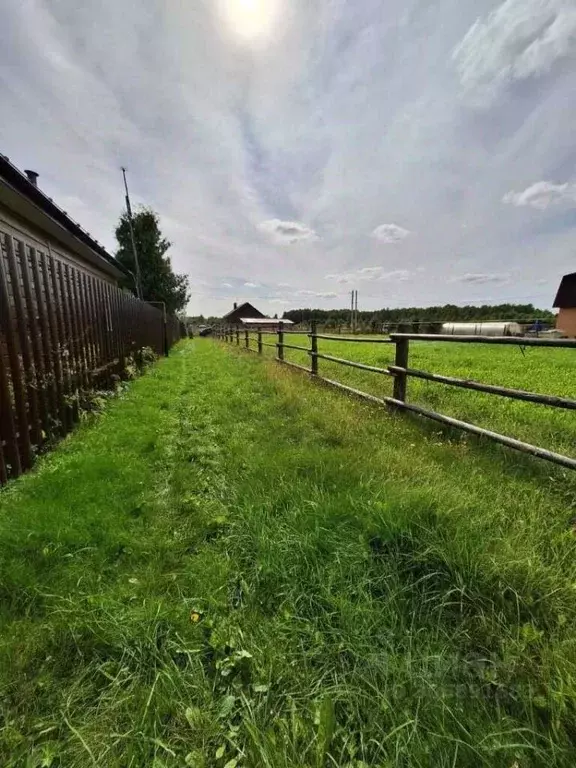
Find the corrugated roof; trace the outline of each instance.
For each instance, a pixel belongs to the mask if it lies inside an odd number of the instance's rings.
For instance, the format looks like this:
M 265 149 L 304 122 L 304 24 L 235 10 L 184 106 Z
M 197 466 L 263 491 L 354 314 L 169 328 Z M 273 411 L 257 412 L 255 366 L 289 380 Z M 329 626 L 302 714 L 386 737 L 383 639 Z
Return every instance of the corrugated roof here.
M 240 322 L 245 323 L 265 325 L 277 324 L 282 323 L 285 325 L 291 325 L 294 323 L 291 321 L 286 319 L 270 318 L 240 318 Z
M 563 277 L 556 296 L 553 306 L 555 308 L 576 308 L 576 272 L 568 274 Z

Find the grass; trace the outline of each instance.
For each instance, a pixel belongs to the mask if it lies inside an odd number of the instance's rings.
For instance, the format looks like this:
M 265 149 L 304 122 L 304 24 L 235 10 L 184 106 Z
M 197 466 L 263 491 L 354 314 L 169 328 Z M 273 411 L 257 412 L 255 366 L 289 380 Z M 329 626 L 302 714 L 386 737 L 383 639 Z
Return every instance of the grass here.
M 421 370 L 525 390 L 575 399 L 576 351 L 571 349 L 554 349 L 525 347 L 411 341 L 410 346 L 409 366 Z M 576 412 L 552 408 L 411 378 L 408 383 L 408 400 L 440 412 L 576 458 Z M 321 353 L 385 368 L 394 362 L 394 345 L 348 343 L 339 341 L 318 340 Z M 387 378 L 319 359 L 320 374 L 376 395 L 392 395 L 392 380 Z M 285 356 L 287 360 L 309 366 L 309 356 L 302 352 L 286 349 Z M 306 335 L 286 335 L 286 342 L 309 347 Z M 265 347 L 266 356 L 272 357 L 276 353 L 271 347 Z
M 91 426 L 82 426 L 30 473 L 0 492 L 0 765 L 14 767 L 172 768 L 177 766 L 299 768 L 347 767 L 572 766 L 576 755 L 576 601 L 576 540 L 569 524 L 574 513 L 576 482 L 571 474 L 493 446 L 447 438 L 408 418 L 386 414 L 317 385 L 277 365 L 203 340 L 182 343 Z

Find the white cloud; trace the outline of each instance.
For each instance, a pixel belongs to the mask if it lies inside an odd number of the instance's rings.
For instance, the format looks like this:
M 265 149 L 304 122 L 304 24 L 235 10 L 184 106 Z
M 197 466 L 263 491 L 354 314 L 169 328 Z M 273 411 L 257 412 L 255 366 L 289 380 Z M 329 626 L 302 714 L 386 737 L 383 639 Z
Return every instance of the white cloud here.
M 251 282 L 245 282 L 244 285 L 244 287 L 255 289 L 253 288 L 259 288 L 260 286 L 260 284 Z
M 480 285 L 493 283 L 496 284 L 502 284 L 507 283 L 510 279 L 511 275 L 507 273 L 467 273 L 462 275 L 453 277 L 451 282 L 459 282 L 474 285 Z
M 339 283 L 354 283 L 368 281 L 384 281 L 395 282 L 408 280 L 411 275 L 411 271 L 400 269 L 402 270 L 385 271 L 385 267 L 380 266 L 362 268 L 352 272 L 329 274 L 325 276 L 328 279 L 333 280 Z
M 298 290 L 295 295 L 304 297 L 305 296 L 328 299 L 337 298 L 337 294 L 333 292 L 318 292 L 311 290 Z
M 222 283 L 222 287 L 228 288 L 232 288 L 233 286 L 229 283 Z
M 409 230 L 395 224 L 390 223 L 380 225 L 373 230 L 372 236 L 378 240 L 385 243 L 390 244 L 398 243 L 406 239 L 410 234 Z
M 268 299 L 268 302 L 272 304 L 285 305 L 289 305 L 293 302 L 283 299 L 275 298 L 271 299 Z
M 533 184 L 520 192 L 511 191 L 505 194 L 502 200 L 503 203 L 513 205 L 517 207 L 528 206 L 540 210 L 544 210 L 551 205 L 566 203 L 573 205 L 576 203 L 576 183 L 555 184 L 548 181 L 540 181 Z
M 576 53 L 576 9 L 572 0 L 506 0 L 486 17 L 477 19 L 452 54 L 464 92 L 476 106 L 487 106 L 510 83 L 548 72 L 557 61 Z
M 292 244 L 304 241 L 312 241 L 318 239 L 317 234 L 311 229 L 300 223 L 292 221 L 282 221 L 278 219 L 273 219 L 259 223 L 259 229 L 267 234 L 272 235 L 275 241 L 280 244 Z

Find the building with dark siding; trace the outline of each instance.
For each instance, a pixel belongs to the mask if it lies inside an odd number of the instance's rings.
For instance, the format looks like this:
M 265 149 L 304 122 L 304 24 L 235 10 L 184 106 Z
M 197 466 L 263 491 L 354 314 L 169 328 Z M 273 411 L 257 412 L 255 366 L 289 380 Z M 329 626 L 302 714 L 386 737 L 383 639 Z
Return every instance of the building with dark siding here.
M 562 330 L 568 337 L 576 337 L 576 272 L 564 276 L 559 287 L 553 306 L 560 310 L 557 319 L 556 326 L 558 330 Z

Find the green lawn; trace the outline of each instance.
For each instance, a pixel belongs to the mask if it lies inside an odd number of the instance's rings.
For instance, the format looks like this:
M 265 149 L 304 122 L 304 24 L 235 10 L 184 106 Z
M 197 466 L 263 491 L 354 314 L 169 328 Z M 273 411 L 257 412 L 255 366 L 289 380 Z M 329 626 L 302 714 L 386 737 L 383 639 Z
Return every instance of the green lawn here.
M 409 367 L 431 372 L 541 393 L 576 399 L 576 349 L 559 349 L 488 345 L 411 341 Z M 408 385 L 408 400 L 440 412 L 576 458 L 576 412 L 460 389 L 410 377 Z M 394 362 L 394 345 L 349 343 L 338 341 L 318 340 L 321 353 L 385 368 Z M 320 360 L 320 374 L 378 396 L 392 395 L 392 382 L 389 378 Z M 302 352 L 286 349 L 285 359 L 309 366 L 309 356 Z M 286 342 L 302 346 L 310 346 L 306 335 L 285 335 Z M 276 350 L 265 346 L 266 356 L 273 357 Z M 275 341 L 275 336 L 267 336 L 267 341 Z
M 573 474 L 495 446 L 442 434 L 419 421 L 356 402 L 275 364 L 207 340 L 181 343 L 93 425 L 82 426 L 31 472 L 0 492 L 0 765 L 7 767 L 198 768 L 322 768 L 498 766 L 505 768 L 573 766 L 576 760 L 576 539 L 569 524 L 575 512 L 576 479 Z

